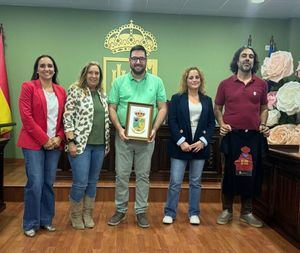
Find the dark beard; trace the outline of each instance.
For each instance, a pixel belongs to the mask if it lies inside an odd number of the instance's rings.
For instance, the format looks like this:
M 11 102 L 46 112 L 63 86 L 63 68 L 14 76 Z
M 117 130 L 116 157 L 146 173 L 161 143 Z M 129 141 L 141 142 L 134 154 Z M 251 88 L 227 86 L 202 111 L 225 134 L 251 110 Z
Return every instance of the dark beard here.
M 247 69 L 241 68 L 240 67 L 240 71 L 242 71 L 244 73 L 251 73 L 252 72 L 252 68 Z
M 132 66 L 131 68 L 132 72 L 136 75 L 142 75 L 145 71 L 146 67 L 142 68 L 140 71 L 136 71 Z
M 244 73 L 251 73 L 252 71 L 253 66 L 249 66 L 251 67 L 248 69 L 244 69 L 243 65 L 239 65 L 241 66 L 238 66 L 240 71 L 242 71 Z

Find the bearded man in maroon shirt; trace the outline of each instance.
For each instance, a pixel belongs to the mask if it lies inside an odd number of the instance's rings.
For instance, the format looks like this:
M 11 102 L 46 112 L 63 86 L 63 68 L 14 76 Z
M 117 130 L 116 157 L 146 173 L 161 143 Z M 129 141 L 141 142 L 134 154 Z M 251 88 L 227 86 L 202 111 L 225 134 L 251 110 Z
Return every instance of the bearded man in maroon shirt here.
M 223 136 L 221 143 L 221 151 L 225 157 L 225 161 L 224 176 L 222 184 L 222 199 L 223 211 L 217 219 L 218 224 L 223 225 L 232 220 L 233 202 L 235 195 L 241 195 L 241 210 L 240 221 L 247 223 L 252 226 L 257 227 L 262 227 L 263 223 L 252 214 L 252 201 L 254 197 L 260 194 L 262 179 L 261 159 L 267 148 L 266 138 L 269 134 L 269 129 L 266 125 L 268 115 L 267 100 L 267 83 L 255 75 L 258 68 L 258 58 L 256 52 L 250 47 L 240 47 L 235 53 L 230 66 L 233 75 L 221 82 L 218 88 L 215 100 L 215 105 L 214 112 L 220 127 L 220 135 Z

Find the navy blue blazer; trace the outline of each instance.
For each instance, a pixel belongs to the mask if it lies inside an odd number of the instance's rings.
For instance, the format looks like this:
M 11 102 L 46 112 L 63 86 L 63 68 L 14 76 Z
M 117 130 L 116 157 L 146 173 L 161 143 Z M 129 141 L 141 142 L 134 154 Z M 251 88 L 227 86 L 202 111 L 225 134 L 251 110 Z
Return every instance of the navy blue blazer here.
M 212 102 L 211 98 L 207 96 L 200 93 L 199 94 L 200 101 L 202 105 L 202 110 L 198 124 L 195 134 L 194 139 L 192 139 L 192 135 L 190 121 L 190 116 L 188 102 L 188 93 L 179 93 L 172 96 L 171 100 L 168 107 L 168 123 L 171 134 L 171 138 L 168 144 L 168 149 L 170 157 L 178 159 L 186 160 L 197 159 L 204 159 L 208 158 L 209 154 L 209 144 L 213 135 L 215 127 L 215 119 L 214 115 Z M 185 137 L 187 142 L 190 144 L 197 142 L 202 136 L 207 140 L 208 144 L 204 149 L 196 153 L 192 152 L 183 152 L 180 147 L 176 143 L 183 137 Z

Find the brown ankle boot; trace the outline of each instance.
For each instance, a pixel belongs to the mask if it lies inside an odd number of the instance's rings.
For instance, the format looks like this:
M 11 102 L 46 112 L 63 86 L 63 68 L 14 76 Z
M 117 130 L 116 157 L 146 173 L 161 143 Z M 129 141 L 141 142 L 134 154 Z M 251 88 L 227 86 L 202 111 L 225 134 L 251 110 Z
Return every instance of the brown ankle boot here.
M 87 228 L 92 228 L 96 225 L 95 224 L 93 220 L 93 212 L 94 208 L 95 198 L 91 198 L 86 195 L 85 195 L 84 199 L 83 212 L 83 216 L 84 226 Z
M 82 216 L 83 212 L 83 200 L 82 200 L 79 202 L 77 202 L 73 200 L 70 198 L 70 213 L 69 217 L 72 224 L 72 227 L 75 229 L 84 229 L 85 227 L 84 225 Z

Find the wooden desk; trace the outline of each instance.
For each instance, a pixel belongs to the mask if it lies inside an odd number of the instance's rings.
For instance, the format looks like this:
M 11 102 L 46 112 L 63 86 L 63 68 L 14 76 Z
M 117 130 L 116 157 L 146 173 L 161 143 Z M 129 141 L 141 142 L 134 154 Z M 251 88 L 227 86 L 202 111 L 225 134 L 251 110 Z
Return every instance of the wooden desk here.
M 271 226 L 297 246 L 300 247 L 300 152 L 296 150 L 292 151 L 282 148 L 280 149 L 271 149 L 266 159 L 264 159 L 263 164 L 264 176 L 261 196 L 254 201 L 254 206 L 256 214 L 258 215 Z
M 6 208 L 6 204 L 4 202 L 4 194 L 3 196 L 4 188 L 4 167 L 3 163 L 4 159 L 4 149 L 6 144 L 8 143 L 9 139 L 5 138 L 0 138 L 0 212 L 2 211 Z

